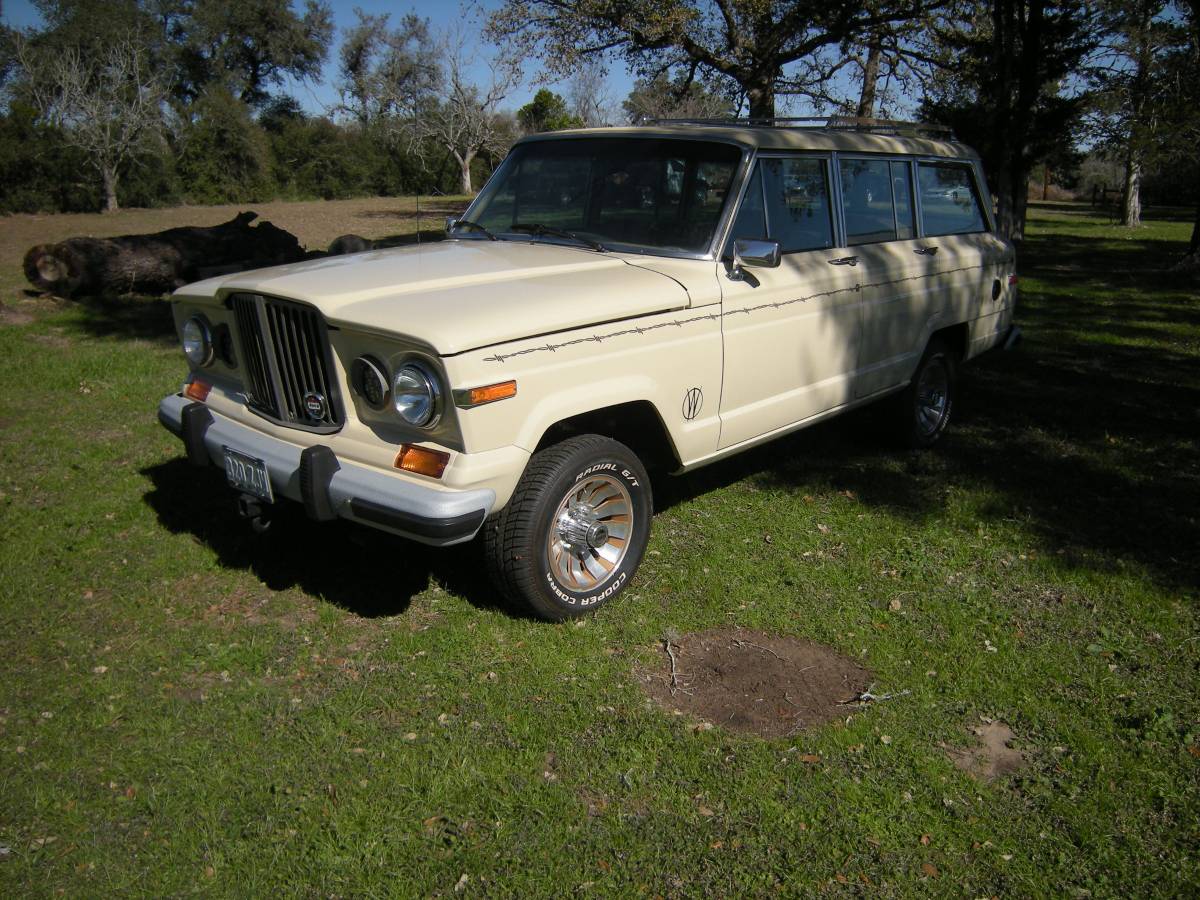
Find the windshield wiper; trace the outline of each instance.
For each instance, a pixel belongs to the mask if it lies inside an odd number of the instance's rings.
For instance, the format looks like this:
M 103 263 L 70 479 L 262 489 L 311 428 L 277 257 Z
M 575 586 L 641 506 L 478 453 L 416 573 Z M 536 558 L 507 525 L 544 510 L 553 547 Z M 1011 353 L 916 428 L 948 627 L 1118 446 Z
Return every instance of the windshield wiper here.
M 507 229 L 511 232 L 522 233 L 528 233 L 535 236 L 554 236 L 569 239 L 600 252 L 607 252 L 607 248 L 599 242 L 570 231 L 547 226 L 541 223 L 521 223 L 512 225 Z
M 452 228 L 456 229 L 462 227 L 477 231 L 485 235 L 489 240 L 494 241 L 499 239 L 490 230 L 478 223 L 467 219 L 456 219 Z

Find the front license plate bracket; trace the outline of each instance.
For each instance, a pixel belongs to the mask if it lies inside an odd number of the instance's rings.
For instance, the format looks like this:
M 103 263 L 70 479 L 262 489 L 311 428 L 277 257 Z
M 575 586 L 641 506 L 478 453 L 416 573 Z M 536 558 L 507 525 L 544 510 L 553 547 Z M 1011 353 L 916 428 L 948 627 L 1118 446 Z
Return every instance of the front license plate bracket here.
M 224 445 L 223 449 L 225 470 L 229 484 L 236 489 L 270 503 L 274 502 L 273 491 L 268 470 L 264 461 Z

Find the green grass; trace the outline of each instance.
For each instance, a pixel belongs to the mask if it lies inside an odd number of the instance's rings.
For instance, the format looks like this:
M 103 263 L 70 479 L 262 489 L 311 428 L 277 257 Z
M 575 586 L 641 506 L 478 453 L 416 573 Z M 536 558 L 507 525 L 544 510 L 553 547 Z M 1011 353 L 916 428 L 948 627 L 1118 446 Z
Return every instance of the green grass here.
M 1036 208 L 1021 262 L 1023 349 L 966 367 L 958 422 L 942 447 L 926 455 L 895 452 L 877 438 L 870 410 L 661 486 L 650 556 L 628 593 L 591 619 L 554 627 L 511 614 L 493 600 L 472 547 L 433 552 L 341 523 L 315 527 L 294 512 L 258 539 L 237 518 L 219 472 L 192 470 L 153 414 L 159 397 L 178 387 L 184 368 L 159 303 L 74 304 L 21 325 L 0 324 L 0 848 L 0 895 L 448 895 L 466 874 L 465 895 L 862 893 L 892 895 L 1179 895 L 1200 892 L 1200 720 L 1197 609 L 1200 485 L 1200 306 L 1196 286 L 1161 273 L 1188 235 L 1188 223 L 1161 219 L 1130 233 L 1073 207 Z M 661 656 L 661 636 L 727 623 L 825 641 L 873 669 L 876 692 L 911 692 L 823 728 L 775 742 L 705 730 L 647 705 L 632 670 Z M 987 786 L 951 765 L 942 745 L 962 746 L 982 716 L 1010 723 L 1030 761 L 1024 773 Z

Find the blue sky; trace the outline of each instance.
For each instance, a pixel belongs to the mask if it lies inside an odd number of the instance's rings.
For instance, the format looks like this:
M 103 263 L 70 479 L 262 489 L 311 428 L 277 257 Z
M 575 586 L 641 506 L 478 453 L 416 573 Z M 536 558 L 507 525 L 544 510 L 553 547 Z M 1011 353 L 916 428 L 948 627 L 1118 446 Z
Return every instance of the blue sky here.
M 479 34 L 486 12 L 499 7 L 499 0 L 478 0 L 460 3 L 453 0 L 419 0 L 407 3 L 382 0 L 328 0 L 337 30 L 321 84 L 290 84 L 286 89 L 296 97 L 307 110 L 314 112 L 324 112 L 338 101 L 335 85 L 337 77 L 337 48 L 343 30 L 358 22 L 353 10 L 357 7 L 369 14 L 391 13 L 393 21 L 411 11 L 426 19 L 437 29 L 447 29 L 462 23 L 468 39 Z M 12 26 L 24 28 L 40 25 L 40 19 L 30 0 L 1 0 L 3 21 Z M 538 63 L 532 60 L 526 68 L 524 82 L 509 95 L 502 106 L 514 111 L 529 101 L 539 86 L 532 83 L 539 73 Z M 617 104 L 626 97 L 632 86 L 632 80 L 620 64 L 609 69 L 609 97 Z M 482 82 L 489 76 L 484 62 L 491 48 L 481 42 L 468 57 L 479 60 L 475 67 L 476 78 Z M 551 85 L 552 89 L 564 93 L 564 86 Z M 293 8 L 301 9 L 303 4 L 293 0 Z

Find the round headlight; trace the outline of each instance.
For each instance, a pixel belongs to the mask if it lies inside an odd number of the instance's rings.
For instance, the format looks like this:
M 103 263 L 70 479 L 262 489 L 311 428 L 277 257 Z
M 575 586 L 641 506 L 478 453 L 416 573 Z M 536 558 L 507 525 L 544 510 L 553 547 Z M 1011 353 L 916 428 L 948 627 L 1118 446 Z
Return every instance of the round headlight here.
M 407 423 L 418 426 L 427 426 L 433 423 L 437 417 L 438 395 L 435 380 L 422 368 L 414 364 L 408 364 L 397 370 L 393 384 L 394 407 L 398 413 Z
M 213 358 L 213 347 L 210 329 L 204 320 L 198 317 L 191 317 L 185 323 L 182 329 L 182 337 L 183 351 L 187 359 L 193 366 L 202 367 L 209 365 Z
M 359 357 L 353 362 L 351 370 L 351 378 L 354 388 L 366 401 L 369 406 L 376 409 L 384 408 L 388 395 L 389 385 L 386 371 L 380 363 L 370 357 Z

